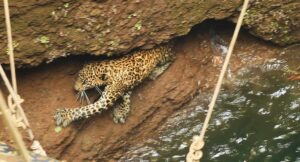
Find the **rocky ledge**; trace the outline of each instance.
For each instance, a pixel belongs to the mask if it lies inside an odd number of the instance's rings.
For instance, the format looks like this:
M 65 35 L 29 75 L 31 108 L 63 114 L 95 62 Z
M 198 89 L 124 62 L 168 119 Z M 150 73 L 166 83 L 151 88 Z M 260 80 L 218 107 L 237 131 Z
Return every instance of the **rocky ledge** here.
M 50 62 L 57 58 L 69 55 L 87 54 L 100 55 L 106 55 L 123 54 L 134 48 L 150 48 L 154 45 L 168 40 L 175 37 L 184 35 L 188 33 L 192 27 L 208 19 L 226 19 L 235 21 L 242 2 L 241 0 L 219 0 L 205 1 L 193 0 L 185 1 L 175 0 L 155 1 L 137 0 L 128 1 L 120 0 L 81 0 L 77 1 L 65 0 L 56 1 L 46 0 L 29 0 L 25 1 L 11 1 L 10 6 L 12 21 L 15 52 L 17 67 L 36 66 L 44 62 Z M 297 0 L 287 0 L 283 1 L 275 0 L 253 0 L 251 3 L 245 19 L 245 27 L 249 29 L 252 34 L 280 45 L 285 45 L 299 42 L 300 38 L 300 25 L 299 18 L 300 2 Z M 1 49 L 0 58 L 0 63 L 8 63 L 5 27 L 3 22 L 0 26 Z M 4 15 L 1 13 L 0 18 L 4 21 Z M 3 13 L 3 7 L 0 7 L 0 12 Z

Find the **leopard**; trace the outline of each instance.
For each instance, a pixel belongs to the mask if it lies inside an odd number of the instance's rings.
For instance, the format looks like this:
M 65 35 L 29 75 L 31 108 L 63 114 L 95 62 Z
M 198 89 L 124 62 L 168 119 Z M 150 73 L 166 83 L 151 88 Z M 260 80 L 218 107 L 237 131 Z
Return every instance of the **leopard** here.
M 75 108 L 65 108 L 57 109 L 54 114 L 54 119 L 57 126 L 65 127 L 74 121 L 81 119 L 86 119 L 105 110 L 112 108 L 113 120 L 116 123 L 124 123 L 131 109 L 131 103 L 130 99 L 132 94 L 132 90 L 147 78 L 154 80 L 163 73 L 168 68 L 175 58 L 174 43 L 169 42 L 155 46 L 154 48 L 134 51 L 126 55 L 116 58 L 106 59 L 98 61 L 94 61 L 84 64 L 81 70 L 80 69 L 75 80 L 74 89 L 79 92 L 84 92 L 87 90 L 100 87 L 104 87 L 100 97 L 93 103 L 88 104 L 88 105 Z

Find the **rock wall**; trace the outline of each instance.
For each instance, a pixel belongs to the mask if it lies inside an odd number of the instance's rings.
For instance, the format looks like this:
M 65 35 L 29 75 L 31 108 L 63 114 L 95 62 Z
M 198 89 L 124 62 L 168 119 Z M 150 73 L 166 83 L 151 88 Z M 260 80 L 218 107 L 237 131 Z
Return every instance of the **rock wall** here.
M 111 110 L 106 111 L 101 114 L 75 122 L 60 132 L 55 132 L 55 124 L 53 118 L 53 114 L 57 108 L 68 107 L 73 108 L 81 105 L 76 100 L 76 94 L 73 88 L 74 80 L 76 76 L 76 72 L 80 69 L 84 56 L 77 56 L 61 59 L 51 64 L 42 66 L 28 70 L 18 70 L 18 86 L 20 95 L 25 99 L 23 106 L 32 128 L 35 135 L 47 152 L 49 156 L 59 159 L 64 159 L 71 162 L 93 161 L 106 162 L 113 162 L 119 160 L 130 147 L 145 141 L 150 137 L 157 137 L 158 132 L 157 128 L 162 125 L 168 117 L 192 99 L 197 94 L 202 94 L 203 91 L 208 92 L 214 87 L 220 68 L 220 62 L 216 61 L 213 63 L 215 57 L 220 55 L 212 44 L 212 39 L 209 33 L 208 26 L 201 26 L 195 29 L 188 35 L 176 41 L 176 59 L 168 69 L 160 76 L 155 80 L 147 80 L 134 89 L 131 104 L 132 108 L 129 116 L 125 124 L 115 124 L 112 119 Z M 245 65 L 257 67 L 256 62 L 264 62 L 273 56 L 280 53 L 279 48 L 259 40 L 247 34 L 242 32 L 235 50 L 230 66 L 232 74 L 235 74 L 237 70 Z M 221 24 L 215 24 L 218 37 L 227 42 L 230 40 L 232 32 L 233 26 L 225 26 Z M 11 145 L 6 129 L 0 121 L 0 134 L 0 140 L 4 140 Z M 87 92 L 91 100 L 97 99 L 98 95 L 93 90 Z M 226 80 L 224 88 L 229 88 L 232 86 Z M 0 84 L 0 89 L 5 90 L 4 86 Z
M 245 17 L 245 21 L 244 21 L 246 28 L 250 29 L 250 32 L 256 36 L 260 37 L 266 40 L 268 40 L 280 45 L 285 45 L 299 42 L 300 38 L 300 1 L 296 0 L 256 0 L 251 6 L 247 12 Z
M 50 1 L 52 0 L 28 0 L 24 1 L 16 0 L 11 0 L 10 5 L 12 20 L 14 42 L 16 61 L 18 67 L 25 66 L 35 66 L 45 62 L 50 62 L 54 59 L 70 55 L 83 54 L 87 53 L 95 55 L 104 55 L 123 54 L 136 47 L 150 48 L 154 45 L 168 40 L 175 37 L 187 34 L 194 25 L 198 24 L 207 19 L 222 19 L 229 18 L 234 20 L 241 4 L 242 0 L 212 0 L 208 1 L 190 0 L 185 1 L 179 0 L 134 0 L 130 1 L 118 0 L 80 0 L 76 1 L 66 0 Z M 252 2 L 246 18 L 246 25 L 255 35 L 282 45 L 299 42 L 300 39 L 299 34 L 299 6 L 300 2 L 296 0 L 269 0 L 265 1 L 257 0 Z M 0 63 L 8 63 L 6 43 L 6 36 L 4 23 L 0 23 L 0 44 L 1 49 L 0 58 Z M 4 15 L 0 14 L 0 19 L 4 21 Z M 0 7 L 0 13 L 3 13 L 3 7 Z

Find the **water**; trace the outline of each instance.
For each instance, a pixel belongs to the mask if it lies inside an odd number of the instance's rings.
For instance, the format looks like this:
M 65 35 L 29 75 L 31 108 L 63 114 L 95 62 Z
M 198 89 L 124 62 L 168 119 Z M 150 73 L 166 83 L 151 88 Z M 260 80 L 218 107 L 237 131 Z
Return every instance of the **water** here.
M 299 65 L 299 60 L 295 62 L 296 55 L 285 55 L 284 57 L 291 56 L 288 61 L 285 59 L 271 59 L 260 66 L 251 68 L 247 67 L 239 71 L 232 83 L 231 87 L 223 90 L 220 95 L 205 139 L 204 156 L 200 162 L 292 162 L 300 162 L 300 81 L 288 81 L 287 68 L 296 67 L 295 64 Z M 179 112 L 173 115 L 162 128 L 159 137 L 148 141 L 142 145 L 133 147 L 120 161 L 150 161 L 183 162 L 192 138 L 194 135 L 199 133 L 203 123 L 210 94 L 201 94 L 193 99 L 193 101 Z

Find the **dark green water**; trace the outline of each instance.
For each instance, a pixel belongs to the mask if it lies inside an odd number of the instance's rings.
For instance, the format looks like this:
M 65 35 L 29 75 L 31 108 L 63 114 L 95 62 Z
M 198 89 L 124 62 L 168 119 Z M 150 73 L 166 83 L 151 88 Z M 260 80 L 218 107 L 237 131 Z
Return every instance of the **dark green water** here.
M 246 68 L 241 70 L 235 77 L 230 88 L 224 89 L 218 99 L 205 141 L 204 156 L 200 162 L 296 162 L 300 162 L 300 81 L 288 81 L 285 68 L 289 66 L 300 65 L 300 63 L 291 59 L 292 65 L 288 65 L 286 60 L 279 60 L 274 59 L 258 67 Z M 191 103 L 170 118 L 162 130 L 158 138 L 154 138 L 148 141 L 143 145 L 134 147 L 121 161 L 158 161 L 165 162 L 185 161 L 185 157 L 193 135 L 199 134 L 205 116 L 210 94 L 201 94 L 195 97 Z

